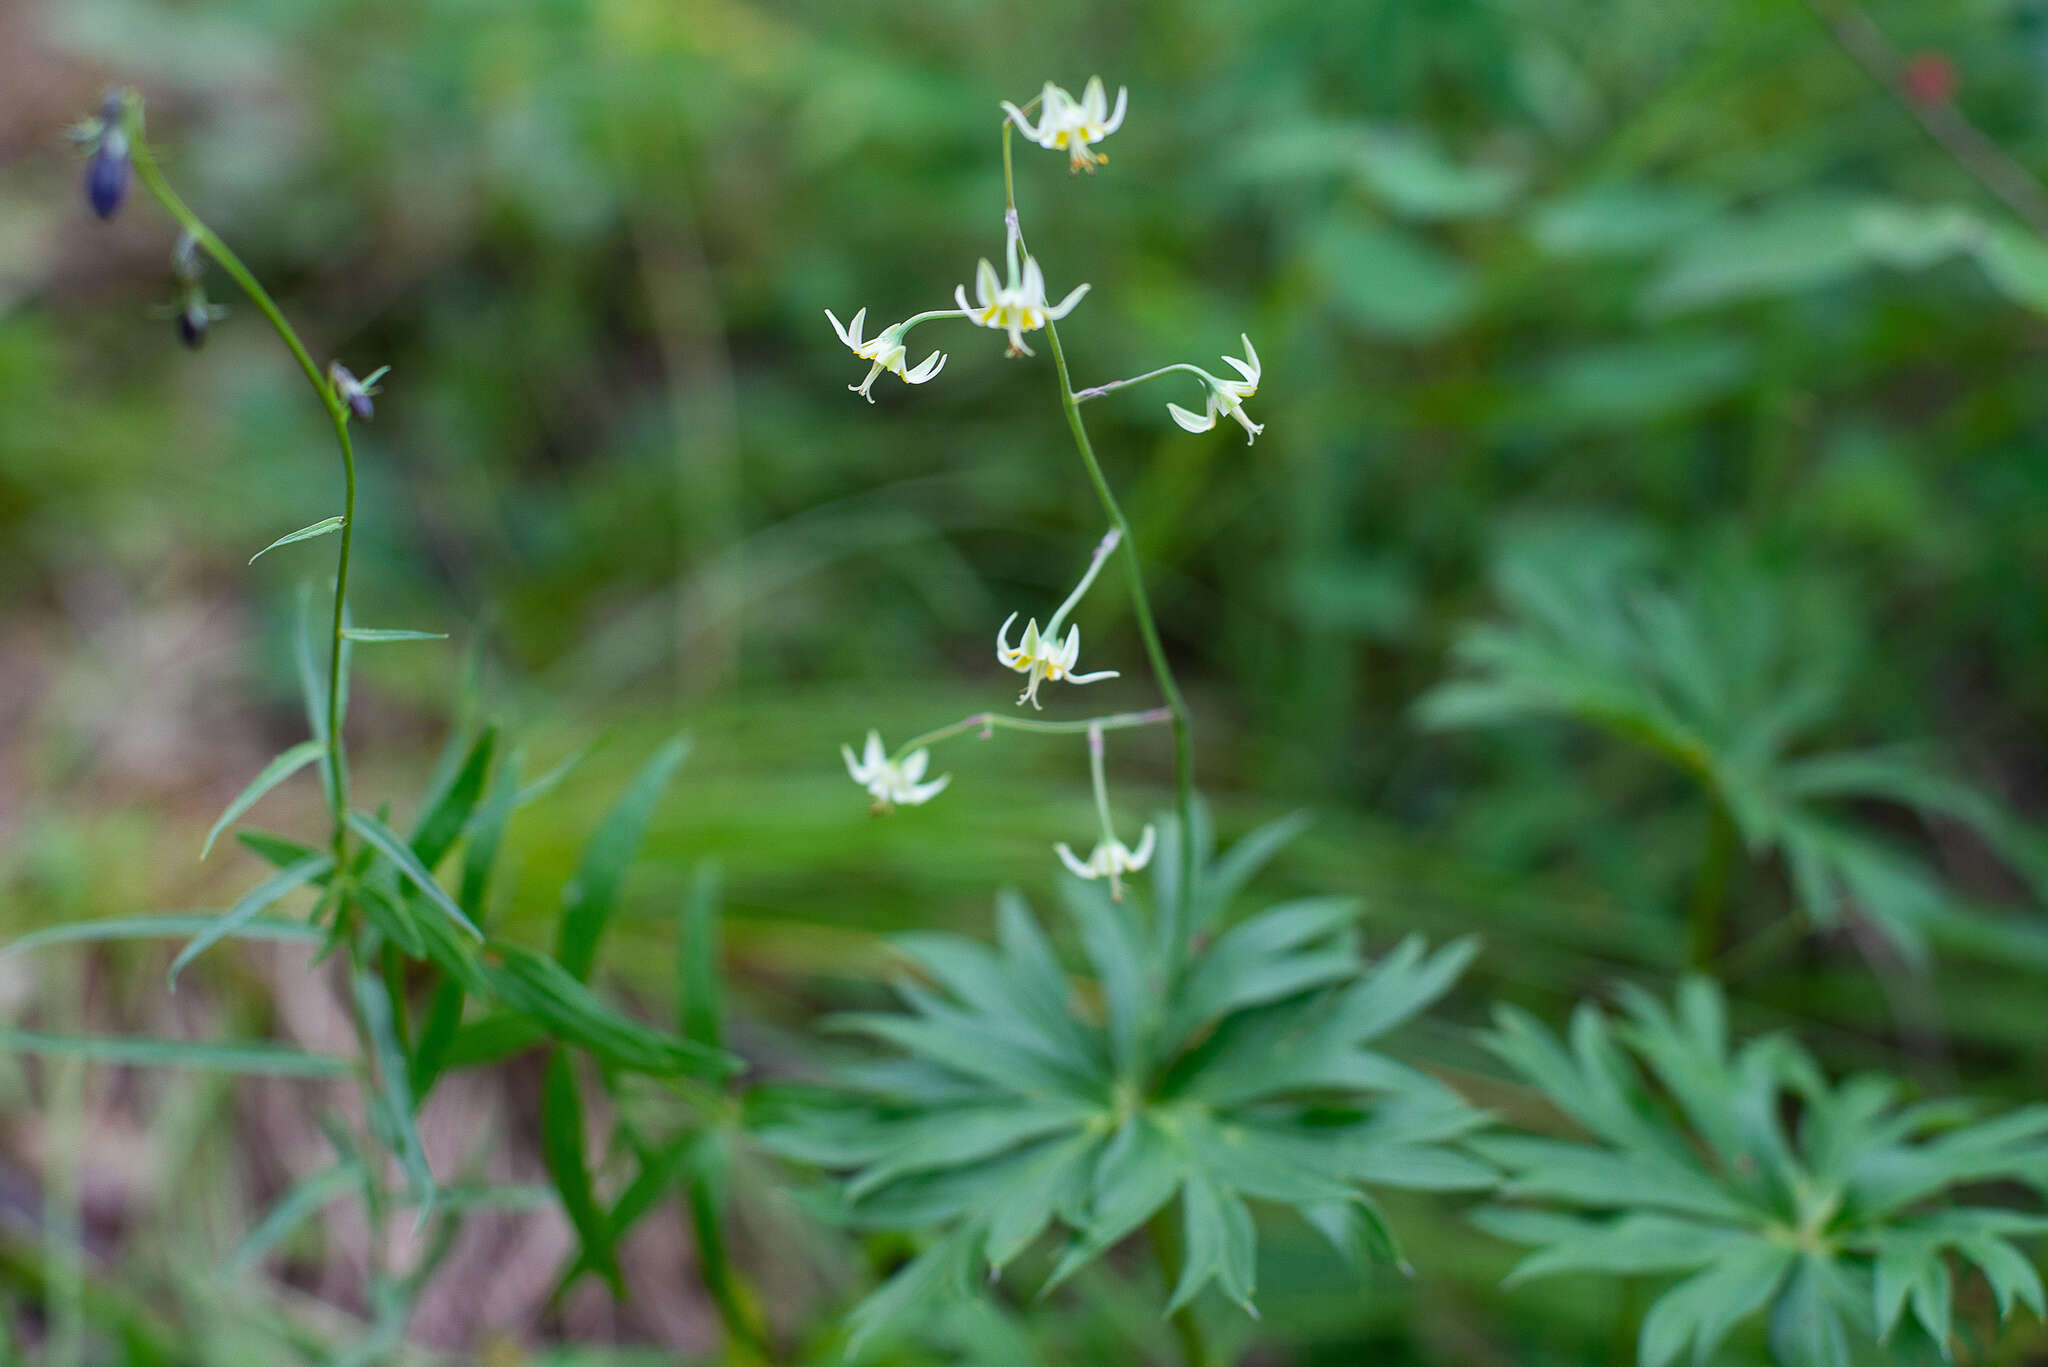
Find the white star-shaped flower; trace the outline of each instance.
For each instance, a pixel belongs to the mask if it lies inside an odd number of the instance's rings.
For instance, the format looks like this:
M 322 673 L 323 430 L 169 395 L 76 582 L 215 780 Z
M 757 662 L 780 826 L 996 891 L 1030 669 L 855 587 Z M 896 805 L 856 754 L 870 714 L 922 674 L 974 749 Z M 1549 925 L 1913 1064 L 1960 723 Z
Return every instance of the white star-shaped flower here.
M 1007 118 L 1029 139 L 1045 149 L 1066 149 L 1070 156 L 1070 174 L 1085 170 L 1092 174 L 1097 163 L 1107 161 L 1107 155 L 1091 150 L 1123 123 L 1127 104 L 1128 89 L 1120 87 L 1113 113 L 1109 108 L 1105 87 L 1099 75 L 1090 77 L 1078 102 L 1064 89 L 1048 81 L 1042 89 L 1037 127 L 1033 126 L 1023 111 L 1007 101 L 1001 103 Z
M 970 307 L 964 286 L 956 286 L 955 299 L 962 314 L 977 325 L 1010 333 L 1009 356 L 1033 354 L 1024 343 L 1022 333 L 1042 329 L 1048 320 L 1062 320 L 1088 291 L 1089 284 L 1080 284 L 1056 306 L 1047 303 L 1044 278 L 1038 263 L 1028 255 L 1022 256 L 1020 272 L 1020 240 L 1013 224 L 1006 243 L 1007 283 L 1000 282 L 992 263 L 985 257 L 978 262 L 975 279 L 977 304 Z
M 929 750 L 919 749 L 896 761 L 889 757 L 878 732 L 869 730 L 862 756 L 857 760 L 850 746 L 842 745 L 842 755 L 850 776 L 874 798 L 873 809 L 878 815 L 898 806 L 923 805 L 949 785 L 950 774 L 928 782 L 921 782 L 929 763 Z
M 1035 618 L 1029 621 L 1018 645 L 1012 647 L 1007 640 L 1007 633 L 1018 614 L 1013 612 L 998 630 L 997 655 L 998 661 L 1012 670 L 1029 676 L 1028 684 L 1018 698 L 1019 705 L 1028 701 L 1036 708 L 1042 707 L 1036 696 L 1040 683 L 1047 680 L 1083 684 L 1118 677 L 1117 671 L 1102 671 L 1085 674 L 1074 673 L 1080 644 L 1078 625 L 1070 627 L 1063 643 L 1050 633 L 1042 634 Z M 1057 632 L 1057 624 L 1050 631 Z
M 1226 356 L 1222 359 L 1243 377 L 1237 380 L 1222 379 L 1205 371 L 1199 372 L 1207 392 L 1206 412 L 1197 414 L 1172 403 L 1167 404 L 1170 415 L 1178 425 L 1193 433 L 1207 432 L 1215 426 L 1219 414 L 1234 418 L 1248 433 L 1248 444 L 1263 431 L 1263 425 L 1253 423 L 1243 409 L 1242 402 L 1256 393 L 1261 378 L 1261 365 L 1247 335 L 1241 334 L 1247 360 Z
M 920 384 L 934 377 L 944 366 L 947 357 L 936 350 L 914 368 L 906 368 L 907 350 L 904 340 L 908 322 L 891 325 L 871 339 L 863 340 L 862 333 L 865 311 L 864 307 L 854 315 L 850 325 L 842 325 L 829 308 L 824 311 L 840 339 L 858 356 L 873 363 L 864 381 L 847 387 L 872 403 L 871 387 L 877 377 L 886 370 L 897 375 L 909 384 Z
M 1085 861 L 1076 856 L 1071 848 L 1063 842 L 1054 845 L 1055 852 L 1070 871 L 1080 878 L 1091 880 L 1106 878 L 1110 881 L 1112 900 L 1121 901 L 1122 893 L 1121 879 L 1124 874 L 1141 870 L 1150 862 L 1155 844 L 1155 832 L 1152 825 L 1146 824 L 1136 851 L 1128 848 L 1112 836 L 1106 836 L 1098 842 Z

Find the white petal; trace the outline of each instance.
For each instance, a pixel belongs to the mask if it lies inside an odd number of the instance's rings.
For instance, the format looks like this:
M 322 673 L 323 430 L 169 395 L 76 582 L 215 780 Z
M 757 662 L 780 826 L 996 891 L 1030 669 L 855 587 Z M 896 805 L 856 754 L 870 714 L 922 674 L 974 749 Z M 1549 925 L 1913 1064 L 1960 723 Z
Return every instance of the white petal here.
M 1247 334 L 1241 334 L 1241 341 L 1251 368 L 1251 379 L 1255 384 L 1261 371 L 1261 364 L 1254 348 Z
M 1114 109 L 1103 126 L 1103 135 L 1106 136 L 1119 128 L 1125 117 L 1128 92 L 1127 87 L 1120 87 L 1119 92 Z
M 1035 258 L 1026 257 L 1024 261 L 1022 277 L 1018 287 L 1025 301 L 1029 304 L 1035 304 L 1045 299 L 1045 288 L 1042 270 Z
M 1055 852 L 1068 869 L 1080 878 L 1092 880 L 1100 876 L 1093 866 L 1078 859 L 1067 844 L 1061 842 L 1054 845 Z
M 1007 666 L 1011 665 L 1011 656 L 1015 653 L 1007 641 L 1007 632 L 1018 613 L 1012 612 L 999 629 L 997 652 L 997 657 L 1000 662 Z
M 1090 289 L 1090 284 L 1084 283 L 1079 285 L 1064 298 L 1057 306 L 1049 307 L 1046 311 L 1049 317 L 1055 320 L 1063 319 Z
M 842 744 L 841 748 L 843 758 L 850 776 L 858 783 L 866 783 L 866 777 L 856 760 L 853 752 L 850 746 Z
M 1029 122 L 1026 116 L 1020 108 L 1008 101 L 1002 101 L 1001 106 L 1006 116 L 1027 139 L 1036 141 L 1039 135 Z
M 1099 671 L 1085 674 L 1069 673 L 1066 679 L 1069 684 L 1083 685 L 1107 679 L 1120 677 L 1118 671 Z
M 978 264 L 975 279 L 977 299 L 982 307 L 986 307 L 994 302 L 1001 289 L 994 265 L 984 257 Z
M 950 775 L 945 775 L 929 783 L 911 786 L 904 794 L 903 800 L 908 805 L 922 805 L 943 791 L 950 782 Z
M 922 383 L 932 378 L 943 368 L 946 357 L 938 351 L 934 351 L 918 366 L 904 374 L 903 378 L 909 383 L 916 384 Z
M 825 311 L 830 322 L 842 343 L 852 348 L 858 349 L 858 342 L 855 336 L 849 334 L 848 330 L 836 317 L 828 307 Z
M 1247 444 L 1250 445 L 1263 430 L 1263 424 L 1254 424 L 1244 412 L 1241 407 L 1234 407 L 1231 412 L 1231 416 L 1247 431 Z
M 1230 356 L 1223 356 L 1225 363 L 1233 367 L 1243 378 L 1247 395 L 1255 390 L 1260 378 L 1260 374 L 1257 368 Z
M 1171 417 L 1182 428 L 1192 433 L 1202 433 L 1211 430 L 1215 424 L 1215 415 L 1213 410 L 1200 415 L 1196 414 L 1173 403 L 1167 405 Z
M 1134 871 L 1144 868 L 1151 858 L 1154 850 L 1155 840 L 1155 830 L 1149 822 L 1144 828 L 1139 845 L 1135 851 L 1131 853 L 1127 861 L 1127 868 Z
M 1080 642 L 1080 635 L 1078 625 L 1073 625 L 1070 629 L 1064 644 L 1056 648 L 1056 659 L 1063 669 L 1069 669 L 1077 661 Z
M 928 767 L 929 759 L 929 750 L 920 749 L 907 756 L 898 768 L 901 776 L 905 784 L 913 785 L 921 780 Z
M 1084 87 L 1081 103 L 1083 110 L 1091 122 L 1100 123 L 1106 117 L 1108 105 L 1104 83 L 1099 75 L 1091 76 Z
M 887 753 L 878 731 L 871 729 L 867 735 L 863 759 L 866 767 L 872 772 L 887 762 Z

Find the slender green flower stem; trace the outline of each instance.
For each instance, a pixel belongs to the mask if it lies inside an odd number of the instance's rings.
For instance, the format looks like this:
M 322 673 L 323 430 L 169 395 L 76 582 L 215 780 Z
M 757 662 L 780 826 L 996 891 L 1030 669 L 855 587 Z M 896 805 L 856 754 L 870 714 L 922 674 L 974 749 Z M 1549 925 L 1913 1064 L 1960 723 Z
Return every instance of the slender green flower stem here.
M 1059 384 L 1061 400 L 1075 444 L 1107 520 L 1118 537 L 1126 559 L 1133 611 L 1149 662 L 1172 719 L 1175 744 L 1180 896 L 1162 910 L 1172 919 L 1164 934 L 1168 957 L 1163 978 L 1169 991 L 1178 979 L 1185 963 L 1187 911 L 1193 897 L 1196 864 L 1192 740 L 1192 717 L 1167 658 L 1150 605 L 1140 556 L 1130 526 L 1103 472 L 1087 432 L 1055 323 L 1048 317 L 1045 328 Z M 1002 148 L 1007 230 L 1016 235 L 1020 249 L 1025 251 L 1015 202 L 1011 120 L 1002 123 Z
M 131 92 L 125 105 L 133 166 L 146 189 L 191 238 L 228 275 L 270 323 L 297 362 L 331 419 L 342 458 L 345 489 L 337 567 L 326 704 L 326 731 L 328 796 L 333 818 L 332 846 L 339 867 L 346 849 L 347 773 L 344 758 L 341 705 L 344 617 L 355 520 L 356 468 L 348 427 L 349 409 L 325 378 L 282 311 L 240 258 L 187 206 L 166 181 L 150 149 L 145 132 L 142 101 Z
M 1184 371 L 1200 377 L 1206 382 L 1215 383 L 1215 378 L 1199 367 L 1186 363 L 1173 363 L 1133 377 L 1109 382 L 1077 391 L 1074 396 L 1077 403 L 1085 402 L 1105 395 L 1116 390 L 1135 386 L 1180 371 Z
M 971 731 L 1009 730 L 1059 735 L 1082 734 L 1095 730 L 1108 731 L 1164 724 L 1172 721 L 1172 713 L 1163 707 L 1144 711 L 1120 713 L 1076 721 L 1042 721 L 994 712 L 975 713 L 957 722 L 917 735 L 897 748 L 891 759 L 898 763 L 911 752 Z

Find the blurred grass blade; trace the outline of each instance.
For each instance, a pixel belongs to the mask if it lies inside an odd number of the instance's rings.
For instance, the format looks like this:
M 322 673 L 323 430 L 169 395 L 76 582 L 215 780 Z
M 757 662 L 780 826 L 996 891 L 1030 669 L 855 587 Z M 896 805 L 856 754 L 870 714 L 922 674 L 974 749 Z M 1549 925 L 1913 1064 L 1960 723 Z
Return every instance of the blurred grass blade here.
M 345 523 L 345 518 L 335 514 L 277 539 L 251 557 L 248 563 L 252 565 L 263 555 L 282 546 L 316 538 L 340 529 Z
M 545 1165 L 582 1244 L 582 1256 L 576 1267 L 586 1262 L 606 1279 L 615 1295 L 623 1296 L 624 1290 L 611 1239 L 610 1222 L 599 1209 L 591 1190 L 584 1149 L 582 1107 L 569 1056 L 559 1048 L 551 1056 L 545 1078 L 541 1114 L 542 1145 Z
M 312 584 L 303 583 L 298 593 L 293 638 L 293 660 L 311 736 L 323 748 L 318 758 L 330 813 L 338 814 L 340 809 L 340 792 L 332 762 L 333 758 L 325 749 L 328 737 L 325 681 L 314 654 L 311 619 L 312 609 Z
M 697 868 L 685 903 L 679 971 L 681 1029 L 685 1038 L 712 1049 L 722 1048 L 722 1007 L 719 979 L 719 927 L 718 923 L 719 871 L 717 864 L 707 860 Z
M 260 858 L 278 868 L 284 868 L 320 852 L 315 847 L 296 840 L 270 832 L 244 830 L 236 832 L 235 840 Z
M 253 888 L 180 951 L 169 967 L 167 978 L 170 989 L 175 992 L 178 977 L 184 968 L 213 945 L 234 934 L 244 925 L 293 890 L 333 870 L 333 857 L 326 854 L 314 854 L 280 871 Z
M 490 975 L 493 991 L 511 1010 L 531 1019 L 559 1038 L 579 1045 L 615 1066 L 658 1075 L 727 1076 L 739 1070 L 741 1062 L 731 1055 L 682 1038 L 667 1035 L 611 1010 L 554 960 L 515 945 L 493 943 L 489 951 L 500 959 L 500 967 Z
M 510 816 L 517 802 L 520 753 L 515 749 L 501 766 L 490 795 L 474 820 L 463 855 L 459 889 L 459 901 L 479 926 L 486 921 L 486 903 L 491 877 Z
M 262 1043 L 222 1044 L 140 1037 L 103 1037 L 57 1036 L 22 1030 L 0 1029 L 0 1052 L 27 1053 L 141 1067 L 177 1067 L 242 1074 L 308 1078 L 340 1078 L 352 1075 L 355 1069 L 351 1059 Z
M 273 1206 L 267 1215 L 235 1249 L 221 1266 L 219 1276 L 224 1281 L 236 1280 L 253 1268 L 305 1220 L 336 1198 L 356 1189 L 361 1179 L 360 1172 L 351 1164 L 339 1164 L 307 1178 L 291 1187 Z
M 559 929 L 557 957 L 563 967 L 576 979 L 586 981 L 594 964 L 598 940 L 614 908 L 627 869 L 639 851 L 654 807 L 690 748 L 688 737 L 679 734 L 664 744 L 642 768 L 592 836 L 575 873 L 564 891 L 564 906 Z
M 483 938 L 481 932 L 422 864 L 409 845 L 388 828 L 381 820 L 361 811 L 350 811 L 346 821 L 369 845 L 390 860 L 437 908 L 479 940 Z
M 366 969 L 357 969 L 350 975 L 358 1012 L 373 1050 L 377 1087 L 371 1099 L 372 1117 L 406 1173 L 415 1200 L 419 1201 L 418 1227 L 423 1227 L 432 1211 L 437 1189 L 413 1118 L 414 1096 L 406 1067 L 405 1051 L 398 1037 L 394 1003 L 381 977 Z
M 320 759 L 324 751 L 323 742 L 316 740 L 308 740 L 295 745 L 273 759 L 246 788 L 231 801 L 208 833 L 202 849 L 201 860 L 208 857 L 220 834 L 272 789 L 306 765 Z
M 446 1065 L 449 1049 L 460 1027 L 466 996 L 462 983 L 449 977 L 437 985 L 421 1023 L 410 1066 L 417 1099 L 424 1097 Z
M 400 629 L 350 628 L 343 629 L 342 636 L 344 640 L 359 643 L 377 643 L 411 641 L 442 640 L 448 639 L 448 633 Z
M 218 924 L 221 913 L 195 914 L 180 913 L 73 922 L 29 933 L 0 948 L 0 960 L 58 944 L 144 939 L 180 939 L 203 933 Z M 313 943 L 323 938 L 320 929 L 299 921 L 257 917 L 232 931 L 232 938 L 255 940 Z
M 596 749 L 597 742 L 592 742 L 579 747 L 531 783 L 517 791 L 515 803 L 516 807 L 524 807 L 547 796 Z
M 431 871 L 436 867 L 462 833 L 475 809 L 484 787 L 497 737 L 496 728 L 486 728 L 477 738 L 450 784 L 428 807 L 416 826 L 410 843 L 422 866 Z

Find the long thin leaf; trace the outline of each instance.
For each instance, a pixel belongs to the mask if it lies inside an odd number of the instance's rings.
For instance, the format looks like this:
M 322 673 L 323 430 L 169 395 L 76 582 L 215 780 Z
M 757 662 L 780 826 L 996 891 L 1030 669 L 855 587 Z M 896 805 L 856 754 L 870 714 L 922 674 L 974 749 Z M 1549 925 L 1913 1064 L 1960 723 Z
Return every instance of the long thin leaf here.
M 697 868 L 684 906 L 679 972 L 681 994 L 680 1025 L 685 1038 L 712 1049 L 722 1048 L 722 1007 L 719 980 L 719 932 L 718 915 L 719 869 L 708 860 Z
M 182 949 L 174 959 L 168 971 L 168 984 L 174 992 L 182 969 L 215 944 L 234 934 L 244 925 L 293 890 L 331 871 L 334 865 L 331 854 L 315 854 L 280 871 L 253 888 Z
M 372 1101 L 373 1114 L 380 1118 L 386 1141 L 396 1153 L 419 1205 L 418 1224 L 423 1227 L 432 1210 L 437 1188 L 414 1121 L 415 1099 L 406 1066 L 406 1053 L 399 1035 L 394 1003 L 383 980 L 372 971 L 358 970 L 351 975 L 356 1006 L 374 1054 L 377 1089 Z
M 641 769 L 589 841 L 576 872 L 564 892 L 564 906 L 559 926 L 557 959 L 573 977 L 586 981 L 594 964 L 598 940 L 615 907 L 627 868 L 637 855 L 654 808 L 689 749 L 689 738 L 679 735 L 664 744 Z
M 320 1172 L 294 1185 L 276 1203 L 265 1217 L 236 1248 L 221 1266 L 219 1276 L 224 1281 L 236 1280 L 254 1267 L 304 1221 L 330 1202 L 355 1189 L 362 1178 L 354 1164 L 343 1163 Z
M 346 1058 L 262 1043 L 220 1044 L 139 1037 L 104 1037 L 58 1036 L 20 1030 L 0 1029 L 0 1051 L 78 1058 L 121 1065 L 151 1067 L 177 1067 L 234 1073 L 321 1079 L 348 1077 L 355 1071 L 354 1063 Z
M 346 519 L 339 515 L 334 515 L 287 534 L 274 541 L 251 557 L 248 563 L 252 565 L 265 554 L 282 546 L 316 538 L 338 530 L 345 525 Z
M 558 1048 L 551 1057 L 544 1082 L 541 1121 L 544 1162 L 582 1244 L 582 1257 L 576 1266 L 586 1263 L 607 1279 L 615 1294 L 623 1295 L 623 1283 L 614 1253 L 610 1221 L 597 1205 L 591 1189 L 584 1150 L 582 1108 L 569 1056 Z
M 350 811 L 346 821 L 365 841 L 388 859 L 439 909 L 453 921 L 479 940 L 483 938 L 482 933 L 448 894 L 439 885 L 408 844 L 375 817 L 360 811 Z
M 236 820 L 272 789 L 306 765 L 321 759 L 324 749 L 322 742 L 308 739 L 292 747 L 274 758 L 245 789 L 229 803 L 206 837 L 200 858 L 204 860 L 210 853 L 220 835 Z
M 181 939 L 204 932 L 218 924 L 221 913 L 188 914 L 181 913 L 73 922 L 34 931 L 0 948 L 0 960 L 59 944 L 148 939 Z M 317 943 L 323 935 L 317 927 L 298 921 L 257 917 L 236 928 L 228 938 L 283 942 Z
M 436 640 L 448 640 L 448 633 L 400 629 L 350 628 L 345 628 L 341 634 L 344 640 L 359 643 L 379 643 Z
M 451 781 L 427 807 L 416 826 L 410 842 L 423 867 L 431 871 L 438 865 L 465 828 L 483 791 L 497 737 L 496 727 L 489 727 L 480 733 Z

